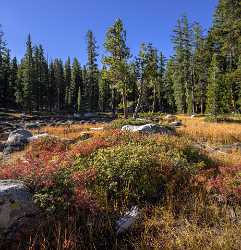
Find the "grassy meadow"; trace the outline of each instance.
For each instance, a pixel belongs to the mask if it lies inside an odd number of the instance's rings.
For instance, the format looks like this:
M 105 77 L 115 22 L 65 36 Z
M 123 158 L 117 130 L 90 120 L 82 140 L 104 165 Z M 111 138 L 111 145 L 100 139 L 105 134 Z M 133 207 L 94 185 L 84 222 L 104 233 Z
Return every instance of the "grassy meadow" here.
M 43 218 L 34 232 L 23 237 L 15 244 L 16 249 L 30 249 L 132 249 L 241 249 L 241 147 L 232 147 L 227 151 L 223 151 L 222 147 L 226 145 L 238 145 L 241 141 L 241 125 L 238 119 L 221 122 L 211 122 L 202 117 L 177 116 L 184 125 L 176 129 L 176 135 L 166 136 L 156 134 L 152 135 L 122 132 L 120 128 L 126 121 L 120 119 L 107 124 L 86 124 L 52 127 L 42 127 L 41 131 L 33 130 L 33 133 L 45 132 L 51 136 L 29 144 L 24 151 L 13 153 L 11 159 L 3 162 L 0 171 L 0 179 L 20 179 L 28 185 L 34 194 L 34 200 L 43 212 Z M 116 230 L 116 221 L 133 206 L 138 206 L 140 213 L 139 217 L 128 231 L 117 235 Z M 130 118 L 129 123 L 135 123 Z M 143 123 L 139 119 L 138 124 Z M 155 116 L 154 120 L 158 122 Z

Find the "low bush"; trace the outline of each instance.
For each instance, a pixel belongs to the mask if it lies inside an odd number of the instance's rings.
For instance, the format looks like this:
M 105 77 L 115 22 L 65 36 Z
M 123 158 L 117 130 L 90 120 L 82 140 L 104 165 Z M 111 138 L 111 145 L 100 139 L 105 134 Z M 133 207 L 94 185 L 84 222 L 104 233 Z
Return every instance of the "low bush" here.
M 238 166 L 223 166 L 218 168 L 218 174 L 208 180 L 208 188 L 209 192 L 216 194 L 219 194 L 225 202 L 229 203 L 233 203 L 240 204 L 241 202 L 241 165 L 236 165 Z
M 220 115 L 214 116 L 210 115 L 206 116 L 204 120 L 207 122 L 214 122 L 219 123 L 223 122 L 230 123 L 237 123 L 241 124 L 241 115 L 237 114 L 238 115 L 229 116 L 231 115 Z
M 26 154 L 24 158 L 17 161 L 12 165 L 3 166 L 0 170 L 0 179 L 17 179 L 23 181 L 31 189 L 34 194 L 34 198 L 36 203 L 47 212 L 53 212 L 57 215 L 67 210 L 80 209 L 88 209 L 90 210 L 94 208 L 94 203 L 85 186 L 85 184 L 95 176 L 95 171 L 87 170 L 80 173 L 76 172 L 71 166 L 73 162 L 73 156 L 68 153 L 65 143 L 54 138 L 47 138 L 33 143 L 30 150 Z
M 128 204 L 131 202 L 136 202 L 144 197 L 151 196 L 162 184 L 162 178 L 161 169 L 159 166 L 157 148 L 155 145 L 149 146 L 131 144 L 126 145 L 121 145 L 114 148 L 99 150 L 93 158 L 91 163 L 95 168 L 97 172 L 97 177 L 95 185 L 96 190 L 105 194 L 108 200 L 114 200 L 119 204 L 123 203 Z
M 199 158 L 200 154 L 197 150 L 194 150 L 186 145 L 179 138 L 180 147 L 175 147 L 173 139 L 167 137 L 159 142 L 155 140 L 155 136 L 151 137 L 145 136 L 145 140 L 143 137 L 132 137 L 129 143 L 122 138 L 131 134 L 125 133 L 125 136 L 122 136 L 119 142 L 124 142 L 115 146 L 97 150 L 86 159 L 79 157 L 76 161 L 76 166 L 79 171 L 93 166 L 96 171 L 96 178 L 94 183 L 89 188 L 101 202 L 108 200 L 108 206 L 114 205 L 123 206 L 129 206 L 130 204 L 148 202 L 160 197 L 164 195 L 164 190 L 170 192 L 179 192 L 185 185 L 189 181 L 192 174 L 199 169 L 204 167 L 209 162 L 203 157 Z

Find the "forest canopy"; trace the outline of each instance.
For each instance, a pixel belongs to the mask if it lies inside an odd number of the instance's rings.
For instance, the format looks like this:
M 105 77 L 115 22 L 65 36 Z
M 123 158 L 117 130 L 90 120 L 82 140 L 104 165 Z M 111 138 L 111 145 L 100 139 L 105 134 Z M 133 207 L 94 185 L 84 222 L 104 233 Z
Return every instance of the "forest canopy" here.
M 88 62 L 83 66 L 76 57 L 71 61 L 69 57 L 64 62 L 58 58 L 48 61 L 42 44 L 33 45 L 30 33 L 27 38 L 25 56 L 18 62 L 16 56 L 12 58 L 2 29 L 0 26 L 0 108 L 13 108 L 26 111 L 71 112 L 93 112 L 122 111 L 127 118 L 129 111 L 136 116 L 138 112 L 154 112 L 185 113 L 190 114 L 199 113 L 218 114 L 234 112 L 240 112 L 241 102 L 241 4 L 239 0 L 220 0 L 215 11 L 212 25 L 206 34 L 198 22 L 190 23 L 187 16 L 183 15 L 177 21 L 171 40 L 175 53 L 168 59 L 150 43 L 141 43 L 138 55 L 132 56 L 126 40 L 128 34 L 121 19 L 117 19 L 113 25 L 106 31 L 104 46 L 106 53 L 103 55 L 98 55 L 98 47 L 93 31 L 87 31 L 87 48 Z M 101 66 L 97 64 L 97 56 L 102 56 L 102 62 Z

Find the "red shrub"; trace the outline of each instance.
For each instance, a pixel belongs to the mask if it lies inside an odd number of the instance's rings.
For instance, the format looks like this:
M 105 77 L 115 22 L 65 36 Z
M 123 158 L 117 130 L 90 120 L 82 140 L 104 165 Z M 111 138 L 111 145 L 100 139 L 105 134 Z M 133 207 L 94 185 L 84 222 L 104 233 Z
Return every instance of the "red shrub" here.
M 94 139 L 84 141 L 77 145 L 71 150 L 70 155 L 75 156 L 87 156 L 89 155 L 98 149 L 103 148 L 109 147 L 113 145 L 114 144 L 108 141 L 103 138 L 92 138 Z
M 73 164 L 73 155 L 68 153 L 67 149 L 64 145 L 57 142 L 54 143 L 51 141 L 50 145 L 46 144 L 37 143 L 33 145 L 31 151 L 27 152 L 23 160 L 18 160 L 15 164 L 3 166 L 0 170 L 0 179 L 18 179 L 24 181 L 34 192 L 42 203 L 39 205 L 43 207 L 48 206 L 59 208 L 59 207 L 63 207 L 75 209 L 79 208 L 83 209 L 94 210 L 95 204 L 86 188 L 86 183 L 93 180 L 95 176 L 95 172 L 93 169 L 80 172 L 75 172 L 75 169 L 70 166 Z M 85 152 L 90 152 L 88 146 Z M 95 145 L 98 147 L 99 143 Z
M 219 172 L 218 175 L 210 179 L 207 184 L 209 190 L 213 190 L 216 191 L 224 197 L 229 199 L 231 197 L 235 199 L 236 201 L 240 202 L 241 200 L 241 165 L 238 165 L 234 166 L 218 167 Z

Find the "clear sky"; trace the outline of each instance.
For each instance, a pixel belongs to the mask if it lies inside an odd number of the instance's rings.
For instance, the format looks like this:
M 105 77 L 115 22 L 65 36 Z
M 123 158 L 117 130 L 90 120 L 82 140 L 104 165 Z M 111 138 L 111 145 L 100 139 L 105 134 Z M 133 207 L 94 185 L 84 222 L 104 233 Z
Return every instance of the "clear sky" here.
M 2 24 L 6 39 L 12 55 L 21 58 L 24 54 L 26 37 L 30 32 L 34 43 L 41 43 L 50 58 L 61 57 L 64 61 L 69 55 L 72 59 L 75 55 L 83 65 L 86 61 L 86 33 L 89 28 L 94 32 L 99 48 L 99 54 L 102 55 L 104 51 L 103 46 L 104 38 L 107 28 L 112 25 L 115 19 L 119 17 L 123 20 L 127 33 L 127 44 L 130 48 L 133 55 L 137 55 L 139 48 L 141 42 L 151 42 L 168 57 L 172 54 L 172 45 L 170 41 L 173 29 L 180 14 L 186 14 L 190 21 L 198 21 L 206 30 L 211 26 L 213 13 L 217 4 L 217 0 L 1 0 L 0 7 L 0 23 Z

